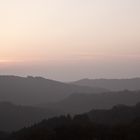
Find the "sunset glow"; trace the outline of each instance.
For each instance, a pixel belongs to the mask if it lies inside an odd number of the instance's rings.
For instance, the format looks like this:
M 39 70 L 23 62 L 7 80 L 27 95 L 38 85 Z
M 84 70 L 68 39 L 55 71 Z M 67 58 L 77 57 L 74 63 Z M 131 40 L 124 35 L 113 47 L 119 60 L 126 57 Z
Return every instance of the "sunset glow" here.
M 97 0 L 99 1 L 91 0 L 18 0 L 1 0 L 0 3 L 0 65 L 7 64 L 4 69 L 0 67 L 1 74 L 38 75 L 59 80 L 72 80 L 84 77 L 93 77 L 91 78 L 106 77 L 112 78 L 119 77 L 135 77 L 140 76 L 140 4 L 140 0 Z

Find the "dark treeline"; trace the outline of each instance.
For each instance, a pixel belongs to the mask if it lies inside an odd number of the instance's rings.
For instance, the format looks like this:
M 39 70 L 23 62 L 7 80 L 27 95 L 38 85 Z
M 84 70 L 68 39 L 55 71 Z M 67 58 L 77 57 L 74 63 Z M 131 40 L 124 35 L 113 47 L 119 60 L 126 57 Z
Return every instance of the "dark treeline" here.
M 108 110 L 104 110 L 102 114 L 101 114 L 103 119 L 104 115 L 104 114 L 108 113 L 108 111 L 112 112 L 112 116 L 114 113 L 114 116 L 117 114 L 121 113 L 122 109 L 130 114 L 135 116 L 128 119 L 130 120 L 127 119 L 128 121 L 124 123 L 120 121 L 120 123 L 98 123 L 94 121 L 94 116 L 93 118 L 89 117 L 89 113 L 80 115 L 76 115 L 72 118 L 70 115 L 51 118 L 52 119 L 44 120 L 39 123 L 27 128 L 24 128 L 18 131 L 11 134 L 7 135 L 1 132 L 2 136 L 1 140 L 136 140 L 140 139 L 140 120 L 138 108 L 140 109 L 139 103 L 138 105 L 131 107 L 129 107 L 119 106 L 119 110 L 113 110 L 115 109 Z M 125 113 L 127 114 L 122 114 L 122 116 L 117 119 L 120 120 L 123 118 L 127 118 L 129 114 Z M 116 119 L 112 120 L 112 122 L 117 120 Z M 98 119 L 101 119 L 101 115 L 100 118 Z

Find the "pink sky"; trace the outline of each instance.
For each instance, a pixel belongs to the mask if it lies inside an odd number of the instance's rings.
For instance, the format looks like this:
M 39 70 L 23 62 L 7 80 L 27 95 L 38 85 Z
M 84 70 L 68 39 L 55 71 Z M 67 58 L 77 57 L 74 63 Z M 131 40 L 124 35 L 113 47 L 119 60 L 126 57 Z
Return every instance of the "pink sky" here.
M 51 0 L 2 0 L 0 3 L 0 74 L 30 75 L 37 75 L 60 80 L 70 80 L 88 77 L 91 78 L 98 78 L 135 77 L 140 76 L 140 0 L 134 0 L 93 0 Z

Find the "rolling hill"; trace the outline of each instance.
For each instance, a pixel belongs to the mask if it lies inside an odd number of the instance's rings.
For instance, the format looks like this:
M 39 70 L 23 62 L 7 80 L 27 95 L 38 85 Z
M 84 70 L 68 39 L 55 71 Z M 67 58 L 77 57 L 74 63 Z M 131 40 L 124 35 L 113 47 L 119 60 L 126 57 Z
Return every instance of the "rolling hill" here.
M 38 107 L 26 106 L 16 105 L 12 103 L 8 102 L 0 102 L 0 130 L 5 131 L 14 131 L 22 128 L 25 127 L 32 125 L 36 123 L 37 123 L 43 119 L 45 119 L 62 114 L 64 113 L 62 112 L 57 110 L 43 109 Z
M 61 100 L 65 98 L 74 93 L 98 93 L 105 92 L 106 90 L 102 88 L 93 88 L 84 86 L 80 86 L 69 84 L 64 83 L 52 80 L 47 79 L 40 77 L 32 77 L 30 76 L 26 78 L 25 77 L 9 76 L 0 76 L 0 101 L 9 101 L 18 104 L 26 105 L 30 105 L 39 104 L 45 102 L 45 103 L 48 102 Z
M 46 104 L 39 105 L 42 107 L 45 107 L 53 109 L 63 110 L 65 112 L 74 114 L 87 112 L 94 108 L 95 109 L 107 109 L 111 108 L 115 105 L 120 104 L 129 105 L 133 105 L 139 102 L 140 102 L 140 91 L 133 91 L 123 90 L 125 91 L 113 92 L 109 92 L 98 94 L 73 94 L 66 98 L 58 102 Z

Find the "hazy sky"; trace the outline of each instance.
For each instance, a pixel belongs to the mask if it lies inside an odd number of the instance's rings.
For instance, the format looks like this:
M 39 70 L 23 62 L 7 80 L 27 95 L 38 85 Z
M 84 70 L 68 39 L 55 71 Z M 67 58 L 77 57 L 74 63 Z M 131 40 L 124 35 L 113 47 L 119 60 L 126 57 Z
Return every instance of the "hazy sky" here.
M 37 75 L 58 80 L 73 80 L 83 78 L 117 78 L 135 77 L 140 76 L 140 0 L 0 0 L 0 74 L 30 75 Z

